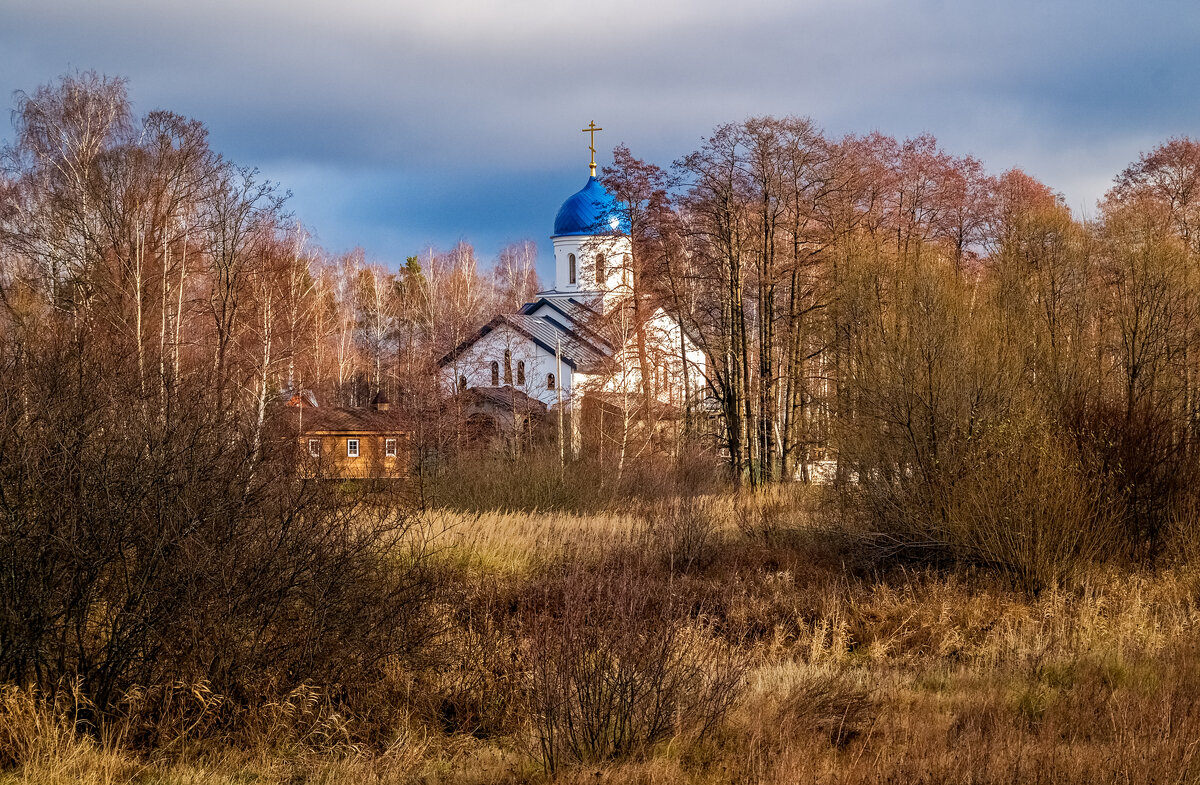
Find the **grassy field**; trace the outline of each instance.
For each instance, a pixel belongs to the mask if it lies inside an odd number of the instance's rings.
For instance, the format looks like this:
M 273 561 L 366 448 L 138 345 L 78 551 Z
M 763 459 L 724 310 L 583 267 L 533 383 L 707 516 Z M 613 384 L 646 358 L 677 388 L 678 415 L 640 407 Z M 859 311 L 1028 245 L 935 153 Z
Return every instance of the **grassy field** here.
M 0 781 L 80 783 L 492 783 L 543 782 L 601 783 L 952 782 L 1186 783 L 1200 781 L 1200 571 L 1183 565 L 1148 573 L 1101 567 L 1074 584 L 1027 596 L 986 571 L 970 567 L 918 568 L 866 559 L 843 536 L 820 528 L 818 507 L 803 495 L 754 499 L 711 498 L 586 515 L 428 511 L 426 529 L 445 583 L 439 648 L 423 669 L 398 669 L 388 689 L 405 691 L 409 712 L 385 739 L 362 740 L 352 722 L 306 696 L 263 709 L 254 734 L 227 738 L 181 726 L 172 742 L 138 753 L 118 726 L 97 739 L 77 733 L 35 696 L 9 689 L 0 702 Z M 560 722 L 569 705 L 582 710 L 572 721 L 581 725 L 608 711 L 617 721 L 581 744 Z M 667 702 L 657 731 L 645 702 Z M 657 672 L 682 674 L 681 681 L 653 681 Z M 219 699 L 198 693 L 190 698 L 198 707 Z

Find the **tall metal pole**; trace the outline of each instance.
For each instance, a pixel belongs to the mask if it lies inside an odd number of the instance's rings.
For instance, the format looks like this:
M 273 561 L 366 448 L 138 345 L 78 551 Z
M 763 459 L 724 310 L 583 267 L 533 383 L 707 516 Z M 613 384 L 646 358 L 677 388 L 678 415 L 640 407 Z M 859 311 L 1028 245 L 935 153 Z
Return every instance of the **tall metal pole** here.
M 565 475 L 565 449 L 564 426 L 564 413 L 563 408 L 561 362 L 561 337 L 556 342 L 556 364 L 555 383 L 558 411 L 558 420 L 560 451 L 560 473 Z

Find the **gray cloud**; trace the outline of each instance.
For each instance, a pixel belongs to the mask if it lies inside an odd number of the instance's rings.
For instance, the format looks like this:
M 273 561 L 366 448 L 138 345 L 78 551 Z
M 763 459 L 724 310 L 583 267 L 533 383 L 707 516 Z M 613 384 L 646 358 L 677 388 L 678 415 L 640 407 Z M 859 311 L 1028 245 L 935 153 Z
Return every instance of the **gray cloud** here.
M 174 3 L 0 0 L 0 90 L 30 89 L 71 67 L 127 75 L 139 108 L 167 107 L 205 120 L 217 148 L 293 189 L 293 208 L 335 250 L 362 243 L 373 256 L 395 263 L 427 242 L 474 241 L 486 256 L 507 240 L 530 236 L 543 242 L 558 204 L 586 177 L 582 125 L 593 118 L 605 128 L 602 145 L 625 141 L 642 155 L 665 164 L 691 149 L 716 124 L 764 113 L 809 115 L 832 133 L 882 131 L 900 136 L 932 131 L 952 153 L 978 155 L 993 171 L 1019 165 L 1065 193 L 1073 208 L 1089 210 L 1116 173 L 1142 150 L 1173 134 L 1200 133 L 1200 108 L 1192 87 L 1199 58 L 1200 6 L 1173 0 L 1141 8 L 1117 0 L 1042 2 L 921 1 L 749 2 L 615 0 L 611 2 L 367 2 L 363 0 Z

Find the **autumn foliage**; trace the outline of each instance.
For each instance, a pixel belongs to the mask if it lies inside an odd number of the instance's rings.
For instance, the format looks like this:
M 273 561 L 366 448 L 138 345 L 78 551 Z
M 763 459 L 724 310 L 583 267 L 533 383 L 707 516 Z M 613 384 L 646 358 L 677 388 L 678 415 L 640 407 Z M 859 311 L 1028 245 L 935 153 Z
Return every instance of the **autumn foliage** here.
M 550 428 L 498 452 L 478 449 L 436 375 L 437 360 L 497 314 L 515 310 L 538 290 L 534 243 L 510 245 L 489 265 L 468 245 L 418 251 L 399 266 L 321 249 L 288 208 L 283 190 L 211 149 L 203 124 L 164 110 L 136 117 L 122 81 L 84 72 L 18 96 L 0 178 L 0 766 L 26 775 L 110 781 L 232 754 L 252 756 L 278 780 L 311 775 L 417 781 L 525 780 L 773 782 L 791 779 L 1008 781 L 1029 754 L 1056 779 L 1150 781 L 1146 771 L 1193 780 L 1200 700 L 1195 691 L 1196 520 L 1200 510 L 1200 142 L 1172 138 L 1120 172 L 1092 220 L 1075 217 L 1051 188 L 1022 171 L 988 172 L 981 161 L 945 152 L 932 137 L 828 136 L 811 119 L 759 117 L 721 126 L 668 167 L 617 148 L 603 178 L 631 229 L 629 336 L 661 306 L 708 356 L 702 394 L 682 400 L 614 470 L 601 451 L 566 460 Z M 278 407 L 295 390 L 312 390 L 324 406 L 364 406 L 382 391 L 414 428 L 413 480 L 404 487 L 318 481 L 296 473 L 296 434 L 280 433 Z M 1111 775 L 1132 754 L 1141 768 Z

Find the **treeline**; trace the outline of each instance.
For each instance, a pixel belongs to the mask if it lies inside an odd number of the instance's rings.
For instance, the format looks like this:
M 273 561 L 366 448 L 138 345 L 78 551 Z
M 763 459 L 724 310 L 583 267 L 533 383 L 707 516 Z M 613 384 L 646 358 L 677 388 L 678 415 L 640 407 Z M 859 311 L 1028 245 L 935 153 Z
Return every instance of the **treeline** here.
M 976 159 L 949 155 L 929 136 L 901 141 L 880 134 L 829 140 L 808 119 L 765 117 L 719 127 L 700 149 L 678 160 L 669 171 L 635 158 L 627 148 L 619 148 L 605 178 L 629 213 L 642 289 L 652 292 L 683 319 L 710 359 L 709 383 L 725 424 L 724 441 L 738 478 L 754 485 L 794 477 L 834 445 L 836 417 L 851 413 L 857 368 L 851 357 L 868 331 L 864 322 L 871 304 L 894 305 L 892 293 L 877 286 L 886 270 L 906 281 L 919 269 L 941 269 L 972 287 L 1010 243 L 1020 221 L 1033 211 L 1056 208 L 1069 223 L 1069 214 L 1049 189 L 1017 170 L 990 176 Z
M 186 378 L 201 378 L 214 399 L 235 411 L 259 409 L 283 388 L 312 388 L 323 405 L 364 406 L 377 390 L 397 398 L 404 390 L 428 391 L 429 362 L 496 313 L 520 305 L 537 287 L 535 246 L 528 241 L 505 248 L 491 266 L 483 266 L 465 242 L 447 252 L 425 251 L 396 271 L 368 261 L 360 251 L 335 256 L 321 249 L 286 208 L 286 193 L 255 170 L 231 162 L 210 148 L 203 124 L 164 110 L 135 118 L 123 81 L 83 72 L 18 97 L 14 113 L 15 139 L 4 151 L 4 176 L 0 183 L 0 245 L 7 322 L 14 328 L 66 316 L 91 319 L 102 330 L 105 351 L 134 365 L 138 395 L 148 407 L 168 408 Z
M 696 150 L 665 171 L 619 147 L 606 179 L 630 214 L 641 286 L 682 317 L 710 359 L 709 387 L 721 414 L 723 440 L 737 480 L 753 485 L 805 477 L 813 464 L 825 459 L 845 497 L 876 526 L 903 532 L 902 547 L 936 544 L 1003 561 L 1017 551 L 1046 571 L 1054 553 L 1112 547 L 1114 534 L 1139 559 L 1161 554 L 1166 530 L 1190 520 L 1196 505 L 1200 287 L 1195 227 L 1200 216 L 1200 144 L 1184 137 L 1166 142 L 1120 172 L 1092 221 L 1074 218 L 1059 195 L 1019 170 L 989 175 L 977 159 L 948 155 L 928 136 L 902 141 L 877 134 L 830 139 L 806 119 L 767 117 L 721 126 Z

